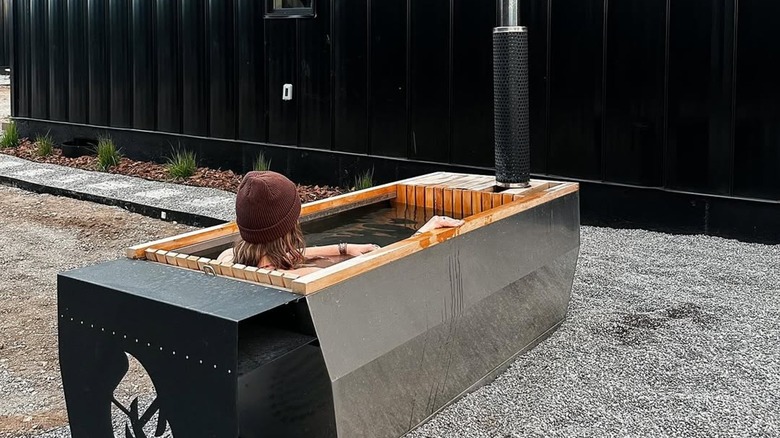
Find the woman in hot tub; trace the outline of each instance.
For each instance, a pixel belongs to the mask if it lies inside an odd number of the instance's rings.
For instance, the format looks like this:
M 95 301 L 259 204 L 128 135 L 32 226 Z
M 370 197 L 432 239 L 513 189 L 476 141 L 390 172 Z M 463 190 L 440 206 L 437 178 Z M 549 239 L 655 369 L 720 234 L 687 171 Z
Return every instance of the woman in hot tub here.
M 351 256 L 355 257 L 379 249 L 379 245 L 369 244 L 343 244 L 306 248 L 303 235 L 298 221 L 301 210 L 301 203 L 294 183 L 282 175 L 274 172 L 252 172 L 246 174 L 239 186 L 236 199 L 236 221 L 240 234 L 240 238 L 231 249 L 226 250 L 218 257 L 218 261 L 225 261 L 272 270 L 286 271 L 299 275 L 304 275 L 320 269 L 306 265 L 308 260 L 324 257 Z M 443 216 L 435 216 L 417 231 L 416 234 L 439 228 L 456 227 L 462 225 L 463 221 Z

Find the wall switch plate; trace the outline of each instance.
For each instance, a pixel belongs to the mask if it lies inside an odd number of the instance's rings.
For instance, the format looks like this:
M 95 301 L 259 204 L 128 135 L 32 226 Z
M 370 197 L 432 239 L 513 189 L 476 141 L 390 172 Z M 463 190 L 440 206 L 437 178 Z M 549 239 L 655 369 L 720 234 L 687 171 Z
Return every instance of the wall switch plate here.
M 284 84 L 283 89 L 283 95 L 282 97 L 284 101 L 291 101 L 293 98 L 293 85 L 291 84 Z

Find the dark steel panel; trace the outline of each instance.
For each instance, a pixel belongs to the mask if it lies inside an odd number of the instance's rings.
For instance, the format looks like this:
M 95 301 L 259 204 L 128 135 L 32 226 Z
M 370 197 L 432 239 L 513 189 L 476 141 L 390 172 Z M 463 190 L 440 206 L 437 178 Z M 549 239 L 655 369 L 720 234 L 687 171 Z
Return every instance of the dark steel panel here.
M 11 60 L 11 28 L 12 24 L 11 9 L 11 0 L 0 0 L 0 67 L 6 67 L 10 66 Z
M 553 29 L 550 45 L 550 106 L 548 168 L 550 174 L 597 179 L 601 178 L 602 110 L 602 82 L 603 0 L 553 0 L 551 8 L 550 25 Z
M 233 23 L 234 13 L 232 0 L 208 0 L 208 20 L 206 24 L 210 34 L 209 41 L 209 72 L 208 81 L 210 85 L 210 136 L 221 138 L 236 138 L 235 88 L 234 67 L 235 60 L 234 55 L 234 27 Z
M 452 161 L 455 163 L 489 167 L 494 165 L 493 116 L 492 30 L 495 25 L 496 2 L 476 2 L 468 0 L 453 0 L 453 50 L 452 155 Z
M 88 109 L 89 123 L 93 125 L 109 125 L 110 115 L 110 102 L 109 63 L 107 42 L 108 38 L 107 24 L 108 16 L 108 2 L 104 0 L 88 0 L 88 44 L 87 48 L 89 57 L 89 104 Z
M 411 142 L 409 157 L 413 159 L 448 162 L 450 153 L 450 0 L 430 0 L 424 2 L 412 1 L 410 13 L 411 27 L 411 82 L 410 86 L 411 98 Z
M 182 132 L 182 85 L 181 62 L 182 56 L 179 42 L 180 2 L 166 1 L 157 1 L 155 30 L 156 62 L 156 92 L 157 130 L 171 132 Z
M 638 2 L 631 0 L 613 0 L 609 2 L 607 30 L 606 85 L 604 148 L 604 178 L 611 181 L 654 186 L 661 186 L 662 164 L 664 141 L 664 104 L 665 80 L 666 0 L 647 0 Z
M 180 21 L 179 49 L 182 59 L 181 72 L 182 94 L 182 132 L 186 134 L 208 135 L 209 129 L 208 123 L 209 97 L 209 76 L 207 60 L 209 33 L 205 26 L 207 0 L 188 0 L 180 3 L 181 12 Z
M 529 32 L 529 70 L 530 90 L 529 88 L 531 135 L 531 171 L 535 173 L 547 173 L 548 145 L 548 136 L 547 123 L 549 98 L 548 89 L 548 34 L 550 30 L 548 23 L 549 16 L 550 0 L 530 0 L 521 2 L 520 24 L 527 27 Z
M 30 58 L 31 54 L 30 41 L 30 2 L 25 0 L 15 0 L 13 6 L 13 11 L 15 23 L 13 27 L 14 36 L 13 37 L 15 48 L 12 52 L 14 58 L 12 88 L 12 100 L 13 98 L 12 110 L 14 115 L 20 117 L 30 117 L 30 82 L 31 78 L 30 67 L 31 62 Z
M 298 114 L 297 107 L 300 99 L 297 92 L 298 86 L 296 71 L 296 57 L 297 53 L 296 34 L 296 20 L 270 20 L 266 21 L 268 89 L 268 111 L 269 115 L 268 130 L 268 141 L 271 143 L 289 145 L 298 145 Z M 282 93 L 284 84 L 293 84 L 293 99 L 289 101 L 282 101 Z
M 368 154 L 367 81 L 367 0 L 336 0 L 334 4 L 334 63 L 335 87 L 334 91 L 335 107 L 335 142 L 333 146 L 335 150 Z
M 774 37 L 777 30 L 776 19 L 780 14 L 780 2 L 772 0 L 753 0 L 739 3 L 737 36 L 736 107 L 736 121 L 734 151 L 734 194 L 780 200 L 780 46 Z
M 66 1 L 56 0 L 49 3 L 49 31 L 48 35 L 49 59 L 49 119 L 68 121 L 68 62 Z
M 133 110 L 132 117 L 134 128 L 150 130 L 156 129 L 156 82 L 155 77 L 156 65 L 155 60 L 156 56 L 154 36 L 156 17 L 155 0 L 132 0 L 132 26 L 131 33 L 133 37 L 132 52 L 132 83 L 133 97 L 132 106 Z
M 238 75 L 237 115 L 238 131 L 238 138 L 244 140 L 266 141 L 265 83 L 264 34 L 265 19 L 263 19 L 264 11 L 264 4 L 255 0 L 236 0 Z
M 87 11 L 88 0 L 68 0 L 67 7 L 68 57 L 67 61 L 68 81 L 68 118 L 71 123 L 89 123 L 89 54 L 87 40 L 88 36 Z
M 730 189 L 732 129 L 732 91 L 734 2 L 730 0 L 711 0 L 703 2 L 677 1 L 670 3 L 668 119 L 668 149 L 667 162 L 669 187 L 723 194 L 728 194 Z
M 31 117 L 45 119 L 49 117 L 49 58 L 48 49 L 48 0 L 31 0 L 30 19 L 31 32 L 30 36 L 31 54 Z
M 330 0 L 317 0 L 316 5 L 316 17 L 298 20 L 298 64 L 297 83 L 299 114 L 300 136 L 299 145 L 306 147 L 330 149 L 331 145 L 331 61 Z
M 376 0 L 371 2 L 370 71 L 371 82 L 370 87 L 371 104 L 370 113 L 370 150 L 372 155 L 403 157 L 407 154 L 408 134 L 407 91 L 407 0 Z
M 110 17 L 109 26 L 110 89 L 111 108 L 110 115 L 110 126 L 119 127 L 132 127 L 133 95 L 132 85 L 133 61 L 131 57 L 131 42 L 136 46 L 139 41 L 132 41 L 132 36 L 130 32 L 131 12 L 132 3 L 126 0 L 108 0 Z

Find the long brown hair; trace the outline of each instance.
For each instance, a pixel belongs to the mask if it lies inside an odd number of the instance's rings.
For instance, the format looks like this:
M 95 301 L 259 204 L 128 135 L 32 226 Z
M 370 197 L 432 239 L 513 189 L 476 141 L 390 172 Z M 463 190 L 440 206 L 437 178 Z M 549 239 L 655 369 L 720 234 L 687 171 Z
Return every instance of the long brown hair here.
M 245 264 L 243 265 L 261 267 L 260 264 L 264 257 L 268 259 L 268 265 L 272 266 L 276 269 L 289 270 L 298 268 L 304 263 L 305 259 L 304 255 L 305 247 L 305 243 L 300 225 L 296 224 L 295 228 L 284 236 L 271 242 L 254 244 L 241 240 L 237 241 L 234 246 L 234 263 Z

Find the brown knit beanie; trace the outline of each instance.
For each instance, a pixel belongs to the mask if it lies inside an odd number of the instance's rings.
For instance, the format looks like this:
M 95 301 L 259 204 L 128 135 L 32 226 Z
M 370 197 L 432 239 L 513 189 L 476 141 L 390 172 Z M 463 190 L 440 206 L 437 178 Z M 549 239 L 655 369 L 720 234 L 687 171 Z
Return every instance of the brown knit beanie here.
M 246 174 L 239 186 L 236 199 L 236 220 L 242 239 L 249 243 L 267 243 L 283 237 L 295 228 L 301 211 L 301 204 L 295 184 L 284 176 L 275 172 L 261 172 L 253 171 Z

